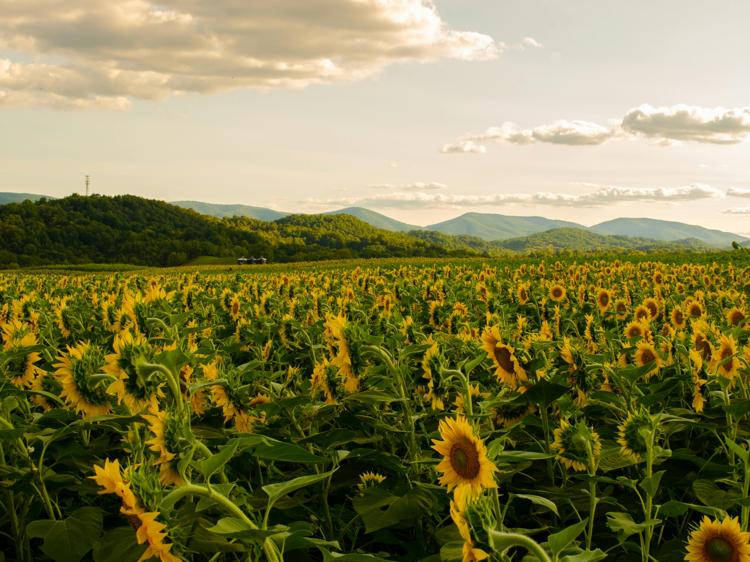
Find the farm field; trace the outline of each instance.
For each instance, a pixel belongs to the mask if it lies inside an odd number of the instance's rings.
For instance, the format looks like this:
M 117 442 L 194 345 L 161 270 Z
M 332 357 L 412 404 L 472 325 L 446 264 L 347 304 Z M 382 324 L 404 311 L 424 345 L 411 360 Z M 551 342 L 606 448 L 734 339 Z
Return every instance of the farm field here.
M 163 270 L 0 272 L 0 560 L 113 561 L 234 560 L 374 562 L 379 561 L 653 561 L 736 562 L 750 560 L 746 534 L 750 529 L 750 261 L 744 252 L 659 260 L 643 256 L 631 259 L 480 261 L 395 260 L 291 266 L 178 268 Z

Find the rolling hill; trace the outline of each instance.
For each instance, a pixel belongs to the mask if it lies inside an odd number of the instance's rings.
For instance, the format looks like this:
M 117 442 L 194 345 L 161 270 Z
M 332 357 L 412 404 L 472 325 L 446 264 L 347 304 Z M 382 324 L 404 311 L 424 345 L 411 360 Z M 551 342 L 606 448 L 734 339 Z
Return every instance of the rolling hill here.
M 26 200 L 32 201 L 36 201 L 42 198 L 46 198 L 50 199 L 52 198 L 47 196 L 36 194 L 21 193 L 9 192 L 0 192 L 0 205 L 3 205 L 11 203 L 19 203 Z
M 557 228 L 576 228 L 585 229 L 586 227 L 573 222 L 554 220 L 536 216 L 510 216 L 497 214 L 477 213 L 467 213 L 453 219 L 424 227 L 425 230 L 432 230 L 448 234 L 473 236 L 490 241 L 501 240 L 529 235 Z
M 696 239 L 685 239 L 677 241 L 663 241 L 645 238 L 616 235 L 603 235 L 578 228 L 557 228 L 527 236 L 493 242 L 494 247 L 520 252 L 526 252 L 547 250 L 556 251 L 591 252 L 597 251 L 610 252 L 635 251 L 701 251 L 710 250 L 709 246 Z
M 190 209 L 202 214 L 220 218 L 236 216 L 243 216 L 265 221 L 274 221 L 288 215 L 288 213 L 273 210 L 268 208 L 244 205 L 240 204 L 218 204 L 193 201 L 176 201 L 170 203 L 179 207 Z
M 596 233 L 607 235 L 637 236 L 664 241 L 673 241 L 693 238 L 711 246 L 728 248 L 732 241 L 745 242 L 748 238 L 727 232 L 705 228 L 700 226 L 671 221 L 667 221 L 647 218 L 619 218 L 592 226 L 590 230 Z
M 327 212 L 321 214 L 328 215 L 334 215 L 347 214 L 355 217 L 375 227 L 395 232 L 405 232 L 422 229 L 421 227 L 409 224 L 393 219 L 382 214 L 371 210 L 359 207 L 349 207 L 341 209 Z

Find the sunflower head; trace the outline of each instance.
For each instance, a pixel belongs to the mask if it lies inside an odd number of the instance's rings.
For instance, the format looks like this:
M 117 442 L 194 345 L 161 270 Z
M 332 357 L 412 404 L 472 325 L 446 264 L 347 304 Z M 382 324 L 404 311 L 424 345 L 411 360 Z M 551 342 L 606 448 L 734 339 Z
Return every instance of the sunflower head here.
M 601 443 L 598 433 L 592 428 L 580 421 L 572 425 L 567 420 L 562 420 L 559 428 L 554 431 L 554 441 L 551 445 L 551 449 L 556 452 L 556 458 L 566 467 L 576 471 L 583 472 L 588 470 L 593 472 L 601 453 Z
M 599 309 L 602 314 L 607 310 L 610 305 L 611 301 L 611 295 L 609 291 L 604 288 L 600 288 L 597 294 L 596 302 Z
M 691 532 L 687 547 L 687 552 L 684 559 L 688 562 L 747 562 L 750 558 L 750 533 L 742 532 L 737 518 L 726 517 L 721 521 L 704 516 L 699 526 Z
M 105 357 L 100 349 L 84 341 L 73 347 L 68 347 L 67 352 L 59 356 L 55 373 L 55 377 L 62 386 L 62 391 L 60 395 L 69 405 L 86 417 L 90 417 L 107 414 L 110 410 L 109 398 L 105 390 L 106 382 L 100 375 L 105 363 Z
M 646 372 L 644 376 L 648 378 L 658 373 L 659 369 L 663 366 L 663 361 L 659 356 L 653 344 L 647 341 L 638 341 L 634 358 L 636 365 L 642 367 L 652 366 L 652 368 Z
M 731 326 L 738 327 L 743 325 L 747 319 L 746 315 L 740 308 L 734 307 L 726 312 L 726 316 L 727 320 Z
M 455 489 L 457 505 L 462 506 L 468 501 L 477 498 L 485 488 L 495 488 L 494 472 L 498 469 L 487 457 L 486 447 L 480 438 L 474 434 L 473 428 L 462 415 L 453 419 L 444 419 L 439 424 L 439 430 L 442 440 L 433 440 L 433 448 L 444 457 L 436 469 L 442 473 L 439 480 L 441 484 L 447 486 L 449 492 Z
M 515 389 L 522 383 L 527 380 L 527 374 L 519 362 L 512 347 L 502 342 L 499 329 L 495 326 L 486 328 L 482 336 L 482 346 L 495 365 L 495 373 L 499 380 L 510 388 Z
M 640 412 L 635 414 L 631 413 L 626 420 L 621 423 L 618 428 L 618 443 L 621 447 L 621 453 L 626 457 L 639 463 L 646 454 L 650 443 L 652 443 L 654 433 L 658 428 L 652 416 L 645 412 Z
M 684 329 L 687 323 L 685 315 L 681 307 L 677 306 L 672 310 L 670 317 L 673 327 L 677 330 Z
M 555 302 L 560 302 L 565 298 L 566 294 L 566 290 L 560 283 L 555 283 L 550 287 L 549 292 L 549 299 Z
M 727 379 L 733 381 L 739 371 L 740 362 L 737 357 L 738 350 L 736 342 L 732 336 L 723 335 L 720 340 L 719 348 L 714 351 L 712 359 L 713 365 L 718 375 Z

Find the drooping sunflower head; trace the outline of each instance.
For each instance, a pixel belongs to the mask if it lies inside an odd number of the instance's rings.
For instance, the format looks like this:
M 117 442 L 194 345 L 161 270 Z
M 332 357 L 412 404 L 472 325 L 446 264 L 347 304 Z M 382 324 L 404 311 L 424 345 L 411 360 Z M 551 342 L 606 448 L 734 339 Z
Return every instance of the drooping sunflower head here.
M 503 343 L 501 337 L 500 332 L 498 327 L 494 326 L 485 328 L 482 337 L 482 348 L 485 350 L 495 366 L 495 374 L 500 381 L 512 389 L 516 389 L 520 384 L 528 380 L 525 370 L 520 364 L 515 354 L 515 350 L 508 345 Z
M 444 457 L 436 469 L 442 473 L 439 480 L 441 484 L 447 486 L 449 492 L 456 489 L 456 501 L 461 506 L 480 495 L 483 489 L 497 487 L 494 479 L 495 465 L 488 459 L 486 448 L 481 438 L 475 435 L 474 430 L 464 417 L 460 416 L 443 420 L 439 423 L 439 430 L 442 440 L 433 439 L 433 448 Z
M 155 462 L 160 467 L 160 478 L 163 485 L 180 485 L 184 480 L 177 471 L 177 464 L 182 455 L 186 454 L 194 445 L 194 437 L 188 420 L 185 415 L 158 409 L 157 404 L 152 404 L 148 414 L 143 416 L 149 427 L 149 431 L 153 434 L 153 438 L 145 442 L 151 450 L 159 455 Z
M 149 382 L 146 377 L 139 376 L 136 366 L 137 362 L 152 355 L 152 348 L 142 334 L 133 335 L 129 329 L 125 329 L 117 334 L 114 339 L 113 346 L 115 353 L 106 356 L 107 363 L 103 370 L 118 379 L 107 389 L 111 393 L 116 394 L 120 403 L 125 403 L 132 412 L 140 412 L 147 407 L 150 399 L 162 396 L 159 385 Z
M 107 380 L 100 377 L 105 363 L 104 353 L 97 347 L 85 342 L 81 342 L 74 347 L 68 347 L 67 352 L 60 355 L 55 365 L 56 369 L 54 376 L 62 386 L 62 391 L 60 395 L 73 409 L 87 417 L 92 417 L 107 414 L 110 410 L 109 397 L 106 392 Z
M 714 351 L 712 359 L 713 365 L 718 375 L 727 379 L 733 381 L 739 371 L 740 366 L 740 362 L 737 356 L 738 350 L 736 340 L 731 336 L 723 335 L 720 340 L 719 348 Z
M 699 526 L 692 531 L 688 541 L 686 555 L 684 559 L 688 562 L 750 562 L 750 533 L 742 532 L 739 521 L 736 517 L 725 517 L 721 522 L 716 519 L 712 520 L 708 516 L 704 516 Z
M 652 416 L 646 412 L 630 413 L 626 420 L 621 423 L 618 428 L 618 437 L 617 441 L 621 448 L 621 452 L 625 457 L 630 458 L 636 462 L 640 462 L 646 455 L 649 445 L 649 438 L 653 442 L 653 432 L 656 432 L 657 427 Z M 648 436 L 650 431 L 652 436 Z
M 601 453 L 601 443 L 598 433 L 580 420 L 573 425 L 565 420 L 561 420 L 560 427 L 554 430 L 554 441 L 551 445 L 551 449 L 556 452 L 556 459 L 569 469 L 581 472 L 594 469 Z

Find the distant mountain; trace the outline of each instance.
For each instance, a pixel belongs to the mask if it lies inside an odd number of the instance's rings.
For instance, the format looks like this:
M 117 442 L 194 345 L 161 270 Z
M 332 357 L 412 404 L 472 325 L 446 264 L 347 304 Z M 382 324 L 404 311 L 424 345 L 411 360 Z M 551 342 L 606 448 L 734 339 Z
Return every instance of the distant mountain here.
M 222 218 L 236 216 L 243 216 L 265 221 L 274 221 L 288 215 L 288 213 L 273 210 L 268 208 L 251 206 L 239 204 L 218 204 L 193 201 L 177 201 L 170 203 L 179 207 L 190 209 L 202 214 Z
M 662 241 L 645 238 L 616 235 L 602 235 L 579 228 L 557 228 L 527 236 L 509 239 L 493 243 L 494 247 L 520 252 L 539 251 L 543 250 L 585 252 L 602 251 L 606 252 L 615 251 L 662 251 L 709 250 L 706 244 L 694 238 L 675 241 Z
M 576 223 L 559 220 L 554 220 L 536 216 L 510 216 L 497 214 L 467 213 L 453 219 L 424 227 L 425 230 L 432 230 L 454 235 L 465 235 L 477 237 L 490 241 L 501 240 L 528 235 L 549 230 L 555 228 L 576 228 L 585 229 L 585 227 Z
M 386 216 L 380 213 L 367 209 L 359 207 L 350 207 L 326 212 L 323 215 L 336 215 L 347 214 L 355 217 L 375 227 L 395 232 L 405 232 L 422 229 L 421 227 L 404 223 Z
M 591 229 L 594 233 L 609 235 L 636 236 L 649 238 L 664 241 L 673 241 L 693 238 L 713 247 L 729 247 L 732 241 L 747 242 L 748 238 L 731 233 L 678 222 L 668 221 L 646 218 L 619 218 L 594 225 Z
M 0 192 L 0 205 L 3 205 L 11 203 L 18 203 L 26 200 L 35 201 L 44 198 L 52 199 L 51 197 L 43 195 L 35 194 L 22 193 L 6 192 Z

